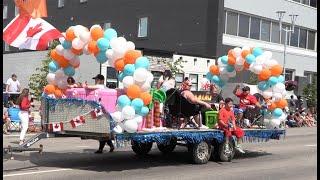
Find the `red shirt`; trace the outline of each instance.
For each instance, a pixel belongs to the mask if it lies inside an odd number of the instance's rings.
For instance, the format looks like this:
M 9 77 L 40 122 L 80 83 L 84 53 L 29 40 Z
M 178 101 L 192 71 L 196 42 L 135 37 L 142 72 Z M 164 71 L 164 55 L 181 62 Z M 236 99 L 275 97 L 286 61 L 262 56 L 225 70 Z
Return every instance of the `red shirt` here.
M 31 103 L 28 98 L 29 97 L 23 97 L 23 98 L 20 105 L 20 110 L 24 111 L 28 111 L 31 105 Z
M 245 109 L 246 107 L 246 106 L 250 105 L 254 105 L 258 102 L 257 101 L 256 97 L 250 94 L 246 95 L 242 93 L 244 92 L 239 93 L 241 92 L 237 92 L 236 95 L 236 96 L 240 98 L 239 105 L 239 106 L 241 109 Z
M 218 123 L 221 128 L 225 127 L 221 125 L 220 121 L 221 121 L 225 124 L 227 125 L 228 124 L 230 119 L 233 121 L 235 121 L 235 117 L 233 112 L 232 109 L 228 110 L 227 109 L 223 107 L 223 109 L 222 107 L 219 111 L 219 123 Z

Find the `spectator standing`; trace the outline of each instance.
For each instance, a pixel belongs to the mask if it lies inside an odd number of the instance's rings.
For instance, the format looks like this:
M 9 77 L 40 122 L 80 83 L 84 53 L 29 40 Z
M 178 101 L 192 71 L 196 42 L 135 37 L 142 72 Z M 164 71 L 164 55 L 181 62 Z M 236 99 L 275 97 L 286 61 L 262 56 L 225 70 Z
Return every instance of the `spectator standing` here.
M 289 111 L 291 112 L 295 112 L 296 106 L 296 100 L 295 102 L 294 97 L 295 96 L 291 95 L 289 101 L 288 106 L 289 104 Z
M 12 77 L 8 79 L 6 83 L 6 87 L 5 91 L 9 93 L 9 97 L 8 99 L 10 104 L 14 103 L 15 104 L 18 97 L 19 97 L 19 93 L 21 89 L 20 83 L 17 78 L 17 75 L 16 74 L 12 74 L 11 76 Z
M 295 103 L 296 105 L 296 109 L 301 113 L 303 109 L 303 101 L 301 96 L 299 96 L 301 95 L 297 96 L 297 99 Z

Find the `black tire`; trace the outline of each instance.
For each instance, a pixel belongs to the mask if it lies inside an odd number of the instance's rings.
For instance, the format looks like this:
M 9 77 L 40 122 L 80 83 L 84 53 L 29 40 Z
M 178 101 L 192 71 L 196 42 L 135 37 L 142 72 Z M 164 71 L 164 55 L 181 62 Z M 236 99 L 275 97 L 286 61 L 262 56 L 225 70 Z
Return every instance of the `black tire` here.
M 152 144 L 154 143 L 150 142 L 144 143 L 140 143 L 133 141 L 131 141 L 132 149 L 137 155 L 141 156 L 145 155 L 149 153 L 152 147 Z
M 167 154 L 172 152 L 175 148 L 177 144 L 177 143 L 176 139 L 171 139 L 169 143 L 167 144 L 157 144 L 158 149 L 164 154 Z
M 209 161 L 211 154 L 211 145 L 206 142 L 203 141 L 197 144 L 193 144 L 192 149 L 190 149 L 192 152 L 192 159 L 195 164 L 205 164 Z
M 227 153 L 226 148 L 227 145 L 226 142 L 221 143 L 219 146 L 218 152 L 219 158 L 220 161 L 225 162 L 230 162 L 233 158 L 235 154 L 235 150 L 233 141 L 230 139 L 228 144 L 229 146 L 229 150 Z

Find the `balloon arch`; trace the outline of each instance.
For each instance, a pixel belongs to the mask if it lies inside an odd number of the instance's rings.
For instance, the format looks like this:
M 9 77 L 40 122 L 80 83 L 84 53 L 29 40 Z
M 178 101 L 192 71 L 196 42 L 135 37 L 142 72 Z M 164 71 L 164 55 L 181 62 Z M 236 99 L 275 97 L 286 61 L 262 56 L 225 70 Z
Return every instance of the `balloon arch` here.
M 206 77 L 210 82 L 215 84 L 222 88 L 227 82 L 230 77 L 235 77 L 237 73 L 244 70 L 248 70 L 252 72 L 258 76 L 259 83 L 257 85 L 260 94 L 263 96 L 267 103 L 269 116 L 266 122 L 269 127 L 272 128 L 280 125 L 280 123 L 286 119 L 286 115 L 283 111 L 287 106 L 287 100 L 285 99 L 286 91 L 284 83 L 285 79 L 282 75 L 283 68 L 276 60 L 272 59 L 272 52 L 268 51 L 263 51 L 261 48 L 257 47 L 252 48 L 248 47 L 243 47 L 241 48 L 237 47 L 229 50 L 227 55 L 218 58 L 217 65 L 211 65 L 207 74 Z

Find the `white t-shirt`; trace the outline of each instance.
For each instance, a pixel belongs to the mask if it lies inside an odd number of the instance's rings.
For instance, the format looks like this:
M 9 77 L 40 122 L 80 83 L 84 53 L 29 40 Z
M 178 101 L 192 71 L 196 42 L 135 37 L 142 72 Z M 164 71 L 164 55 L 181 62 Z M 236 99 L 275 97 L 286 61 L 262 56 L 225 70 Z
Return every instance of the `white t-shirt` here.
M 96 84 L 95 86 L 99 89 L 105 89 L 106 88 L 104 84 Z
M 8 85 L 9 85 L 8 91 L 11 92 L 18 92 L 18 86 L 20 86 L 20 82 L 18 80 L 14 81 L 13 82 L 12 78 L 9 78 L 6 83 Z

